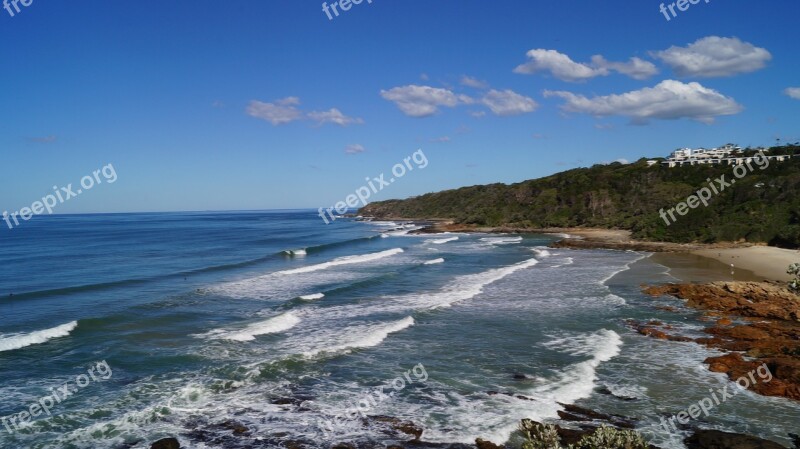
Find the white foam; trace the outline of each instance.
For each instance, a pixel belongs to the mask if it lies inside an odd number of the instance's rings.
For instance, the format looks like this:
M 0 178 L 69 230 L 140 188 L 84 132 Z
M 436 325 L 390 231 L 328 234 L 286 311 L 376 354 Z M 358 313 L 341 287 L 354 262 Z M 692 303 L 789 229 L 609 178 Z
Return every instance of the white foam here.
M 44 330 L 36 331 L 30 333 L 6 334 L 8 335 L 0 334 L 0 352 L 14 350 L 37 344 L 41 344 L 53 339 L 68 336 L 78 325 L 77 321 L 73 321 L 56 327 Z
M 294 269 L 276 272 L 276 274 L 280 274 L 285 275 L 305 273 L 328 269 L 330 267 L 353 264 L 364 263 L 380 259 L 404 252 L 400 247 L 376 253 L 361 255 L 341 257 L 328 262 Z
M 520 243 L 524 239 L 520 236 L 515 237 L 493 237 L 481 238 L 480 241 L 490 245 L 499 245 L 516 244 Z
M 435 259 L 424 262 L 424 265 L 430 265 L 444 263 L 445 260 L 442 258 L 439 258 Z
M 474 274 L 458 276 L 437 291 L 422 292 L 398 296 L 388 296 L 381 298 L 381 301 L 371 304 L 346 305 L 344 306 L 325 308 L 325 319 L 351 318 L 358 316 L 366 316 L 383 313 L 405 313 L 423 310 L 432 310 L 449 307 L 458 302 L 468 300 L 482 293 L 485 287 L 506 277 L 520 270 L 532 267 L 539 263 L 534 257 L 515 264 Z
M 291 311 L 267 320 L 252 324 L 241 330 L 236 331 L 214 330 L 203 336 L 213 339 L 237 341 L 243 342 L 248 341 L 253 341 L 258 336 L 283 332 L 292 328 L 299 324 L 301 320 L 295 315 Z
M 324 298 L 325 295 L 322 293 L 315 293 L 317 294 L 301 295 L 299 298 L 303 300 L 315 300 Z
M 593 333 L 557 339 L 543 344 L 547 348 L 570 354 L 574 356 L 592 356 L 590 360 L 577 363 L 568 368 L 557 376 L 555 380 L 543 386 L 537 387 L 532 391 L 532 395 L 539 400 L 547 400 L 552 402 L 573 403 L 578 400 L 589 397 L 593 392 L 597 378 L 596 369 L 599 365 L 619 355 L 623 344 L 622 338 L 614 331 L 603 329 Z
M 377 226 L 390 227 L 396 227 L 399 225 L 395 222 L 391 221 L 374 221 L 369 223 Z
M 323 286 L 335 283 L 354 281 L 365 277 L 363 273 L 335 271 L 318 272 L 311 275 L 294 277 L 291 282 L 286 282 L 285 276 L 275 273 L 270 273 L 263 275 L 224 283 L 208 288 L 208 291 L 234 298 L 265 300 L 279 302 L 286 301 Z
M 597 332 L 569 336 L 546 343 L 549 348 L 590 359 L 567 366 L 550 378 L 539 378 L 536 385 L 523 391 L 524 399 L 510 395 L 478 396 L 474 395 L 464 396 L 456 392 L 448 392 L 446 397 L 431 402 L 438 405 L 436 411 L 448 417 L 446 421 L 441 421 L 426 430 L 424 439 L 429 442 L 470 444 L 480 437 L 491 441 L 506 442 L 515 430 L 520 419 L 528 418 L 540 421 L 559 418 L 557 412 L 563 408 L 559 403 L 573 403 L 592 394 L 597 379 L 596 368 L 602 363 L 619 354 L 622 341 L 618 334 L 608 330 L 601 330 Z M 430 416 L 430 412 L 420 412 L 422 414 Z
M 551 256 L 551 254 L 547 249 L 539 248 L 534 248 L 533 251 L 537 257 L 542 258 Z
M 459 240 L 459 237 L 455 236 L 457 237 L 452 237 L 440 239 L 430 239 L 425 241 L 424 243 L 429 244 L 442 244 L 447 243 L 453 241 Z
M 597 283 L 603 286 L 606 286 L 606 283 L 618 274 L 623 272 L 629 270 L 632 264 L 647 257 L 649 257 L 650 253 L 640 254 L 642 253 L 636 253 L 641 256 L 634 260 L 629 262 L 619 269 Z
M 344 329 L 344 333 L 335 338 L 329 338 L 325 339 L 326 343 L 335 341 L 337 343 L 327 346 L 318 346 L 314 348 L 306 349 L 302 354 L 308 357 L 312 357 L 324 352 L 329 353 L 335 353 L 345 351 L 352 349 L 373 347 L 378 345 L 382 342 L 391 334 L 405 329 L 415 324 L 413 317 L 409 316 L 400 320 L 386 324 L 359 326 L 354 326 Z
M 298 249 L 294 250 L 288 250 L 284 251 L 284 255 L 285 254 L 293 256 L 303 256 L 307 255 L 307 253 L 306 249 Z
M 557 268 L 559 267 L 572 265 L 574 263 L 574 259 L 572 257 L 568 257 L 564 259 L 563 259 L 562 263 L 554 265 L 550 268 Z

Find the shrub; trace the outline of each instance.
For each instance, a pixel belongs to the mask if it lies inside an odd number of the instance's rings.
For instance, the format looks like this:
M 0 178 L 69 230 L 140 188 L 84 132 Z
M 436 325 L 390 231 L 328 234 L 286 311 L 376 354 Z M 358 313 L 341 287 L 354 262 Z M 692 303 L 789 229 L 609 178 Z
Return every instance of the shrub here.
M 800 293 L 800 263 L 794 263 L 789 266 L 787 270 L 787 274 L 793 275 L 794 279 L 790 281 L 788 285 L 789 289 L 797 293 Z
M 601 427 L 591 435 L 584 436 L 576 445 L 570 445 L 565 449 L 648 449 L 649 445 L 640 434 L 632 430 L 621 430 L 605 426 Z M 560 442 L 555 426 L 548 424 L 540 424 L 528 419 L 522 419 L 519 428 L 525 439 L 522 445 L 522 449 L 564 449 Z
M 522 445 L 522 449 L 561 449 L 560 441 L 555 426 L 549 424 L 543 425 L 528 419 L 523 419 L 520 424 L 519 428 L 526 440 Z
M 613 428 L 603 426 L 592 435 L 583 437 L 573 448 L 576 449 L 648 449 L 649 446 L 642 436 L 632 430 L 620 430 Z

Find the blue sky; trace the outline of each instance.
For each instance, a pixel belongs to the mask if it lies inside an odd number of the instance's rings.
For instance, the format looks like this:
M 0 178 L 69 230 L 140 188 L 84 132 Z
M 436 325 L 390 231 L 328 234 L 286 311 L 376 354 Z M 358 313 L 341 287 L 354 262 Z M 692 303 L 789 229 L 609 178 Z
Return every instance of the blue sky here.
M 753 146 L 799 140 L 800 91 L 800 69 L 795 30 L 800 4 L 787 0 L 758 3 L 740 0 L 700 2 L 667 21 L 659 9 L 661 1 L 477 1 L 367 0 L 329 21 L 318 0 L 214 2 L 205 0 L 34 2 L 13 15 L 0 9 L 2 103 L 0 115 L 0 210 L 15 211 L 109 163 L 117 170 L 118 181 L 97 187 L 57 207 L 57 213 L 262 209 L 330 206 L 420 148 L 430 163 L 397 181 L 373 199 L 403 197 L 467 185 L 521 181 L 600 162 L 663 155 L 680 146 L 716 146 L 730 141 Z

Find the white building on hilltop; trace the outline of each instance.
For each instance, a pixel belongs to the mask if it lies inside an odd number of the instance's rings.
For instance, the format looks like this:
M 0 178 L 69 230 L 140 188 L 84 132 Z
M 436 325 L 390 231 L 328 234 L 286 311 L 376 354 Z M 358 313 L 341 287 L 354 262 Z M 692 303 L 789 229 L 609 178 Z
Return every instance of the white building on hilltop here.
M 719 164 L 734 165 L 739 165 L 745 163 L 749 163 L 754 160 L 754 156 L 744 157 L 742 148 L 733 144 L 726 144 L 724 146 L 712 149 L 699 148 L 694 150 L 689 148 L 684 148 L 674 151 L 662 164 L 671 168 L 686 165 L 699 165 L 708 164 L 715 165 Z M 766 156 L 768 159 L 782 162 L 793 157 L 789 155 L 777 155 L 775 156 Z M 764 150 L 762 147 L 757 150 Z

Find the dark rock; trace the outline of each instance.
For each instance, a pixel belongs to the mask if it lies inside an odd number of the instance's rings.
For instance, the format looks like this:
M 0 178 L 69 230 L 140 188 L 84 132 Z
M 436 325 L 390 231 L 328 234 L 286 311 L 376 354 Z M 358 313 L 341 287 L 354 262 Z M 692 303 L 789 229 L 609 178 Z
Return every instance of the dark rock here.
M 752 436 L 730 433 L 713 430 L 698 430 L 691 436 L 686 438 L 684 442 L 689 449 L 786 449 L 785 447 L 777 443 Z
M 800 449 L 800 435 L 789 433 L 790 438 L 792 439 L 795 447 L 795 449 Z
M 180 449 L 181 447 L 179 441 L 175 438 L 165 438 L 155 442 L 151 445 L 151 449 Z
M 559 415 L 564 421 L 587 422 L 596 421 L 609 424 L 614 427 L 629 429 L 635 428 L 635 419 L 618 415 L 610 415 L 599 413 L 589 409 L 570 404 L 559 404 L 564 407 L 564 411 L 558 411 Z
M 330 449 L 356 449 L 358 448 L 354 445 L 349 443 L 339 443 L 335 445 Z
M 380 415 L 375 416 L 370 416 L 369 418 L 374 421 L 387 424 L 394 430 L 414 437 L 413 441 L 419 441 L 423 433 L 423 429 L 408 421 L 403 421 L 397 418 Z
M 229 420 L 211 427 L 214 427 L 233 431 L 233 435 L 250 435 L 249 429 L 243 425 L 235 421 Z
M 477 438 L 476 441 L 476 445 L 478 449 L 505 449 L 505 446 L 501 445 L 497 445 L 489 441 L 481 439 L 482 438 Z
M 608 395 L 612 395 L 613 397 L 613 394 L 609 388 L 605 386 L 602 386 L 597 388 L 597 392 L 601 394 Z
M 613 396 L 618 399 L 622 400 L 623 401 L 634 401 L 638 400 L 638 398 L 632 397 L 622 396 L 614 394 L 607 386 L 602 386 L 597 388 L 597 392 L 601 394 Z
M 526 380 L 529 378 L 524 374 L 520 373 L 516 373 L 513 375 L 513 379 L 518 380 Z

